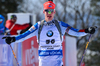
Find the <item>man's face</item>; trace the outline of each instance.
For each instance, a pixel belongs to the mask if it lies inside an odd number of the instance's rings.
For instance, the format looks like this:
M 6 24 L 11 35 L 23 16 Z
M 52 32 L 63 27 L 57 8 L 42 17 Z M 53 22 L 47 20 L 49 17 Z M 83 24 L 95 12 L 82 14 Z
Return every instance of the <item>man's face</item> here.
M 55 10 L 53 9 L 46 9 L 42 12 L 45 14 L 45 19 L 47 22 L 52 20 L 54 18 Z
M 0 25 L 3 21 L 4 20 L 0 18 Z
M 15 23 L 17 19 L 18 18 L 14 18 L 10 20 L 13 20 L 11 21 Z

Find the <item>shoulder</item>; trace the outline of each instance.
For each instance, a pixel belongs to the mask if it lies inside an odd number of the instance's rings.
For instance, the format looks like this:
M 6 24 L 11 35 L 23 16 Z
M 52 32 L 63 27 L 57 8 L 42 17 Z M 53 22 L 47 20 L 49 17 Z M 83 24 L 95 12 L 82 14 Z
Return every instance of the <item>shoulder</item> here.
M 33 25 L 35 28 L 38 28 L 40 24 L 40 21 L 39 21 Z
M 41 23 L 41 21 L 38 21 L 37 24 L 40 25 Z
M 71 26 L 66 23 L 62 21 L 58 21 L 61 26 L 66 27 Z
M 7 24 L 10 23 L 8 24 L 12 23 L 11 20 L 7 20 L 6 22 Z
M 44 20 L 39 21 L 37 22 L 38 24 L 38 28 L 39 26 L 44 24 Z
M 10 26 L 10 27 L 15 23 L 11 22 L 11 20 L 7 20 L 5 25 L 6 27 Z
M 6 22 L 11 22 L 11 20 L 7 20 Z

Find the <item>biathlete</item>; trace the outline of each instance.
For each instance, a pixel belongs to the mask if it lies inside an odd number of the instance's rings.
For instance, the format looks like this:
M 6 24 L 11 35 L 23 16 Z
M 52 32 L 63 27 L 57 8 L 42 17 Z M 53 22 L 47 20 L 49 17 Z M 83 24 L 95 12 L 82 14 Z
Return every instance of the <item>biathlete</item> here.
M 24 33 L 20 35 L 13 37 L 3 37 L 3 40 L 4 38 L 7 44 L 11 44 L 11 43 L 21 39 L 25 37 L 34 32 L 37 32 L 34 34 L 36 34 L 39 45 L 38 51 L 39 57 L 39 66 L 61 66 L 62 58 L 62 45 L 63 37 L 65 33 L 66 32 L 71 35 L 76 36 L 84 36 L 88 34 L 88 33 L 92 34 L 95 33 L 95 28 L 93 27 L 88 28 L 80 30 L 78 29 L 76 29 L 65 23 L 61 21 L 59 21 L 55 19 L 54 18 L 55 12 L 56 14 L 55 7 L 56 6 L 52 1 L 48 1 L 43 4 L 44 8 L 43 12 L 45 16 L 45 19 L 40 21 L 39 21 L 28 30 Z

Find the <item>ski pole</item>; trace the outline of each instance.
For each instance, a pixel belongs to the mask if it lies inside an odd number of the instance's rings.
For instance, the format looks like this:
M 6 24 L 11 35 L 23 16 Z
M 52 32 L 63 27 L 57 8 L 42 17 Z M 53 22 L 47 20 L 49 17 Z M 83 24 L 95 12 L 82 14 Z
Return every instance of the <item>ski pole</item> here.
M 81 66 L 81 64 L 83 60 L 83 58 L 87 49 L 89 42 L 89 41 L 91 37 L 91 33 L 88 40 L 88 43 L 87 41 L 86 46 L 84 52 L 82 56 L 81 61 L 79 65 L 80 66 Z
M 13 54 L 18 66 L 20 66 L 18 62 L 17 58 L 13 49 L 10 43 L 10 47 L 11 49 Z M 8 32 L 6 32 L 5 34 L 6 36 Z
M 19 64 L 17 58 L 11 45 L 10 43 L 10 47 L 11 49 L 13 54 L 18 66 L 19 66 Z
M 81 66 L 81 64 L 82 62 L 86 51 L 90 40 L 92 34 L 90 34 L 88 41 L 86 44 L 86 46 L 84 52 L 82 56 L 81 61 L 79 65 L 80 66 Z M 97 26 L 94 26 L 94 28 L 97 28 Z

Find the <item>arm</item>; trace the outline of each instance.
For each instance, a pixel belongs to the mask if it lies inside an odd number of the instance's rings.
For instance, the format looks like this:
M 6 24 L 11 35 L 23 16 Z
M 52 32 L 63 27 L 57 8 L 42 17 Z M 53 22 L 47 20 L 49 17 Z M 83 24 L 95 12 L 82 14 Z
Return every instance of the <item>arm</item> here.
M 25 37 L 30 34 L 34 32 L 34 31 L 38 29 L 38 23 L 36 23 L 36 24 L 29 29 L 29 30 L 22 34 L 15 37 L 16 40 L 18 40 Z
M 27 28 L 29 25 L 30 24 L 22 24 L 24 25 L 15 24 L 15 27 L 14 25 L 13 30 L 18 30 Z
M 62 26 L 66 29 L 65 33 L 66 32 L 71 35 L 76 36 L 84 36 L 88 34 L 86 33 L 92 33 L 88 31 L 90 30 L 86 29 L 80 29 L 82 30 L 76 29 L 67 24 L 63 22 L 61 22 L 61 26 Z M 92 31 L 94 33 L 96 31 Z
M 8 20 L 7 19 L 6 24 L 5 26 L 9 29 L 12 29 L 10 28 L 14 25 L 14 28 L 13 26 L 13 30 L 18 30 L 27 28 L 29 25 L 30 24 L 22 24 L 24 25 L 15 24 L 15 26 L 14 23 L 10 20 Z

